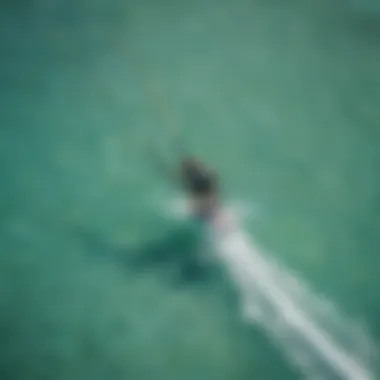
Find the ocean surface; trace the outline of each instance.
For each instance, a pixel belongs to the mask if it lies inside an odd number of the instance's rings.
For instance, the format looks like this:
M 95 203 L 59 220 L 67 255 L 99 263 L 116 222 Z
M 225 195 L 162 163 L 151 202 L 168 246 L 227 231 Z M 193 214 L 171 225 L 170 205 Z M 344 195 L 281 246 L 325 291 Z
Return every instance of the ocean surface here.
M 379 379 L 380 313 L 380 1 L 372 0 L 266 0 L 204 1 L 4 0 L 0 6 L 0 380 L 208 380 Z M 195 153 L 220 174 L 225 205 L 238 221 L 229 239 L 216 228 L 211 239 L 206 227 L 180 211 L 184 196 L 161 165 L 165 162 L 175 165 L 183 152 Z

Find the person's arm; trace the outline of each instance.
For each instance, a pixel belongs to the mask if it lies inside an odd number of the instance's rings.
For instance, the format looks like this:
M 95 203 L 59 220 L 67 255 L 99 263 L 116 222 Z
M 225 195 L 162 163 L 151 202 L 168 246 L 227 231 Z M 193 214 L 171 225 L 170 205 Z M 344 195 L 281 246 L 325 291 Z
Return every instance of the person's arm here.
M 177 157 L 178 160 L 182 160 L 184 157 L 188 157 L 192 155 L 191 154 L 186 146 L 185 140 L 180 136 L 178 134 L 172 144 L 173 148 L 173 151 Z
M 157 150 L 158 149 L 150 149 L 150 156 L 153 163 L 154 167 L 158 173 L 160 173 L 164 176 L 169 180 L 172 181 L 177 184 L 180 180 L 180 174 L 177 168 L 173 165 L 168 162 Z
M 213 170 L 210 173 L 212 179 L 213 187 L 214 190 L 217 194 L 219 191 L 219 176 L 217 172 Z

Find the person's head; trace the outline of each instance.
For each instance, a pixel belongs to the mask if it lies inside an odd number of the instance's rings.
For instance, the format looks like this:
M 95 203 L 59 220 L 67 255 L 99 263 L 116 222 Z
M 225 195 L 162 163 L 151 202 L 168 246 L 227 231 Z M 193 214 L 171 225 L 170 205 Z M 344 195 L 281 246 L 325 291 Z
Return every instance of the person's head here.
M 204 170 L 204 164 L 199 160 L 193 157 L 186 157 L 188 158 L 184 158 L 181 162 L 181 170 L 183 174 L 183 175 L 188 176 L 196 175 L 196 174 Z
M 192 157 L 190 157 L 183 159 L 181 162 L 181 168 L 183 172 L 188 173 L 198 170 L 203 167 L 203 164 L 198 160 Z

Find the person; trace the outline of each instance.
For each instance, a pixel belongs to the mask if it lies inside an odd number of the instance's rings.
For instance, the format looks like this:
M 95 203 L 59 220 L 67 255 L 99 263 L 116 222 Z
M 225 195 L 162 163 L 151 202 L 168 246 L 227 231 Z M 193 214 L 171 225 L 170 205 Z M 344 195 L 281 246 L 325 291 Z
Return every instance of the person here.
M 179 176 L 180 183 L 185 192 L 189 195 L 193 214 L 203 220 L 209 220 L 214 216 L 220 204 L 219 195 L 219 180 L 217 174 L 206 166 L 198 159 L 191 157 L 187 157 L 182 159 L 180 163 Z
M 203 162 L 191 155 L 182 153 L 178 164 L 174 167 L 165 160 L 163 158 L 156 149 L 152 149 L 154 162 L 155 164 L 162 173 L 166 173 L 166 176 L 179 185 L 189 197 L 190 201 L 191 210 L 196 217 L 202 220 L 207 221 L 211 220 L 220 205 L 220 191 L 219 180 L 217 174 L 206 166 Z

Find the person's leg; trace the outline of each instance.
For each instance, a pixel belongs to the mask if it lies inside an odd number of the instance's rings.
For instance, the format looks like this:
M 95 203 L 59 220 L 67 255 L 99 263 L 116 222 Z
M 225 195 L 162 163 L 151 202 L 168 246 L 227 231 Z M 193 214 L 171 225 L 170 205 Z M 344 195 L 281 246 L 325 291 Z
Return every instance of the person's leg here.
M 192 202 L 193 204 L 193 211 L 195 215 L 204 220 L 209 220 L 213 217 L 217 210 L 219 205 L 219 202 L 216 194 L 206 194 L 202 195 L 199 195 L 193 198 Z

